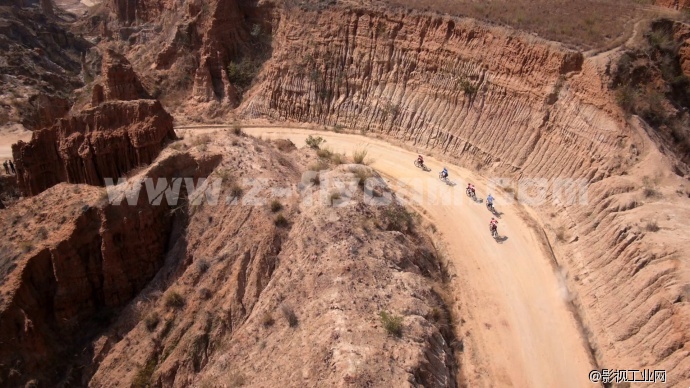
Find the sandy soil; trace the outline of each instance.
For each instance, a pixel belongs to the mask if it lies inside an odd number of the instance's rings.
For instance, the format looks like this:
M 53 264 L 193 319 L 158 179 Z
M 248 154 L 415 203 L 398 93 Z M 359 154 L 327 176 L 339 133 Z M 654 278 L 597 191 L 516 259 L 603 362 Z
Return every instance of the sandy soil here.
M 426 162 L 432 171 L 424 172 L 412 165 L 416 154 L 377 140 L 361 136 L 290 128 L 246 128 L 245 133 L 266 138 L 288 138 L 300 147 L 309 134 L 322 136 L 333 151 L 350 154 L 353 150 L 367 148 L 371 165 L 390 179 L 389 183 L 401 193 L 406 191 L 395 182 L 422 179 L 407 186 L 407 195 L 422 198 L 410 204 L 432 221 L 445 240 L 447 254 L 457 273 L 454 283 L 457 315 L 465 321 L 460 328 L 465 345 L 460 363 L 469 386 L 568 387 L 589 386 L 588 375 L 593 366 L 576 318 L 569 309 L 568 294 L 537 231 L 520 207 L 502 204 L 501 193 L 494 193 L 498 211 L 502 213 L 498 233 L 506 240 L 499 243 L 490 236 L 487 226 L 491 216 L 484 204 L 472 202 L 463 192 L 469 178 L 477 187 L 478 196 L 485 197 L 487 193 L 487 181 L 465 170 L 427 157 Z M 458 184 L 450 187 L 437 180 L 438 173 L 444 165 L 449 168 L 451 179 Z M 444 195 L 452 200 L 453 204 L 432 204 L 434 195 Z
M 4 160 L 12 158 L 12 153 L 11 146 L 20 140 L 29 141 L 31 138 L 32 132 L 27 130 L 22 126 L 4 126 L 0 127 L 0 159 L 4 161 Z

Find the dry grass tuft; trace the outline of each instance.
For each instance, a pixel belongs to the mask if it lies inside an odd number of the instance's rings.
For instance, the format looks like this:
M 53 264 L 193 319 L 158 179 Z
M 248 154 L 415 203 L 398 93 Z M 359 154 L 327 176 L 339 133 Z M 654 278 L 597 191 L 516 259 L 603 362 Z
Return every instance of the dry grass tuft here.
M 265 311 L 262 315 L 261 320 L 262 325 L 265 327 L 267 327 L 272 326 L 275 322 L 274 318 L 272 316 L 269 312 Z
M 146 328 L 149 332 L 151 332 L 156 328 L 160 321 L 160 319 L 158 313 L 154 312 L 152 312 L 145 317 L 144 321 Z
M 565 227 L 559 227 L 556 232 L 556 240 L 559 242 L 565 242 L 566 240 L 566 232 Z
M 353 151 L 353 159 L 354 163 L 359 164 L 366 164 L 366 160 L 365 160 L 368 153 L 369 152 L 365 149 L 359 149 L 361 150 L 357 150 Z
M 185 303 L 184 297 L 179 293 L 178 292 L 173 290 L 173 291 L 168 292 L 165 297 L 165 304 L 167 307 L 171 307 L 177 309 L 183 307 Z
M 293 309 L 289 306 L 285 304 L 282 304 L 280 308 L 283 315 L 287 321 L 290 327 L 296 327 L 298 324 L 298 319 Z
M 287 219 L 281 214 L 280 214 L 275 218 L 274 222 L 275 226 L 280 227 L 287 227 L 289 223 Z
M 277 200 L 273 200 L 270 205 L 270 208 L 272 212 L 276 213 L 283 209 L 283 205 Z
M 650 221 L 646 223 L 645 228 L 647 231 L 652 232 L 657 232 L 661 229 L 656 221 Z

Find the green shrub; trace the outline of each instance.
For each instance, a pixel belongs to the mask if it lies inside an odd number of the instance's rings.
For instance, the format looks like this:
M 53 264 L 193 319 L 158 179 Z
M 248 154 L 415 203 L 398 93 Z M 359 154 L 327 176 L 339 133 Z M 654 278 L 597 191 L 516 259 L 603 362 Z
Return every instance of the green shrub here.
M 655 189 L 651 187 L 646 187 L 643 189 L 643 193 L 646 198 L 657 198 L 661 196 L 660 192 L 659 192 Z
M 404 207 L 393 204 L 386 208 L 384 214 L 388 222 L 388 230 L 393 230 L 403 232 L 411 231 L 414 225 L 414 221 L 412 213 L 408 212 Z
M 317 150 L 317 156 L 324 159 L 330 159 L 333 154 L 333 152 L 328 148 L 321 148 Z
M 460 87 L 467 96 L 472 97 L 477 93 L 478 89 L 478 87 L 472 84 L 469 80 L 465 79 L 464 79 L 460 81 Z
M 233 133 L 238 136 L 242 136 L 243 134 L 241 126 L 236 122 L 234 122 L 232 128 Z
M 557 231 L 556 232 L 556 239 L 558 242 L 562 242 L 566 241 L 566 231 L 564 227 L 559 227 Z
M 261 64 L 247 57 L 245 57 L 238 62 L 234 61 L 229 63 L 227 66 L 227 75 L 230 82 L 239 92 L 241 94 L 248 89 L 257 74 Z
M 650 221 L 646 223 L 645 228 L 648 231 L 652 232 L 656 232 L 660 230 L 660 227 L 659 227 L 657 222 L 655 221 Z
M 240 185 L 235 183 L 233 185 L 230 190 L 231 198 L 239 198 L 241 197 L 243 193 L 243 189 Z
M 305 141 L 307 145 L 311 148 L 315 149 L 319 149 L 322 144 L 326 142 L 326 140 L 319 136 L 315 137 L 311 135 L 309 135 Z
M 385 311 L 381 311 L 379 315 L 383 326 L 390 335 L 397 337 L 401 337 L 402 333 L 402 328 L 403 316 L 398 316 L 392 315 Z
M 625 85 L 627 86 L 622 87 L 616 91 L 616 99 L 619 106 L 628 114 L 633 114 L 634 110 L 636 95 L 634 88 L 629 85 Z

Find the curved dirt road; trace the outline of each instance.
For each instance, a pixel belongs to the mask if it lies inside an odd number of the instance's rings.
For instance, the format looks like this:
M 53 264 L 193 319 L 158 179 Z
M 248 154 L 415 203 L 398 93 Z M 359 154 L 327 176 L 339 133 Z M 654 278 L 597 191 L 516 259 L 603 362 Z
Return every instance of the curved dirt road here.
M 412 164 L 417 155 L 379 140 L 361 136 L 292 128 L 244 128 L 248 134 L 265 138 L 288 138 L 300 147 L 309 134 L 323 136 L 332 150 L 350 155 L 356 149 L 367 149 L 371 165 L 386 177 L 389 184 L 404 198 L 411 198 L 410 206 L 421 210 L 443 236 L 448 260 L 452 261 L 457 277 L 453 279 L 456 315 L 465 321 L 461 327 L 464 349 L 460 355 L 461 371 L 468 386 L 561 387 L 593 386 L 588 380 L 589 371 L 593 369 L 589 354 L 575 318 L 568 307 L 566 292 L 537 233 L 520 214 L 525 212 L 506 204 L 500 193 L 495 193 L 497 210 L 502 212 L 498 232 L 506 240 L 498 243 L 489 235 L 488 226 L 491 215 L 483 203 L 474 203 L 464 193 L 469 178 L 476 185 L 478 197 L 487 197 L 486 181 L 461 168 L 429 158 L 424 158 L 431 171 L 426 173 Z M 454 187 L 443 184 L 437 177 L 444 164 L 449 170 L 451 180 L 458 184 Z

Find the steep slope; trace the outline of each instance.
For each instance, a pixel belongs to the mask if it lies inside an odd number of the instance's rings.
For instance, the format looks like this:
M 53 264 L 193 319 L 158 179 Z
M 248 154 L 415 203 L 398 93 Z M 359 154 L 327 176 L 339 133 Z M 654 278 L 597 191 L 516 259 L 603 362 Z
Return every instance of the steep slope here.
M 19 123 L 30 129 L 35 129 L 51 124 L 54 120 L 63 116 L 69 109 L 71 92 L 82 85 L 81 73 L 81 57 L 92 46 L 89 42 L 71 32 L 69 23 L 60 17 L 60 12 L 55 12 L 50 1 L 35 2 L 31 1 L 7 0 L 0 3 L 0 49 L 3 53 L 0 63 L 1 80 L 0 85 L 0 126 Z
M 0 287 L 2 294 L 0 301 L 0 340 L 4 345 L 0 351 L 0 378 L 6 386 L 21 386 L 29 382 L 52 386 L 63 378 L 68 382 L 80 373 L 81 366 L 73 370 L 70 361 L 103 327 L 125 305 L 143 289 L 163 264 L 173 222 L 182 222 L 171 210 L 167 200 L 159 206 L 149 205 L 153 198 L 143 195 L 128 206 L 119 206 L 109 203 L 105 189 L 84 185 L 59 184 L 32 198 L 22 201 L 1 213 L 0 224 L 7 234 L 0 244 Z M 218 161 L 217 157 L 194 158 L 186 153 L 167 154 L 146 172 L 146 177 L 157 178 L 183 174 L 197 179 L 210 173 Z
M 680 160 L 674 167 L 679 175 L 690 173 L 690 115 L 688 111 L 690 107 L 690 25 L 661 19 L 652 23 L 650 30 L 645 35 L 638 47 L 632 47 L 619 57 L 612 68 L 612 85 L 616 90 L 617 101 L 627 113 L 639 115 L 648 124 L 649 136 L 659 143 L 662 150 L 677 155 Z

